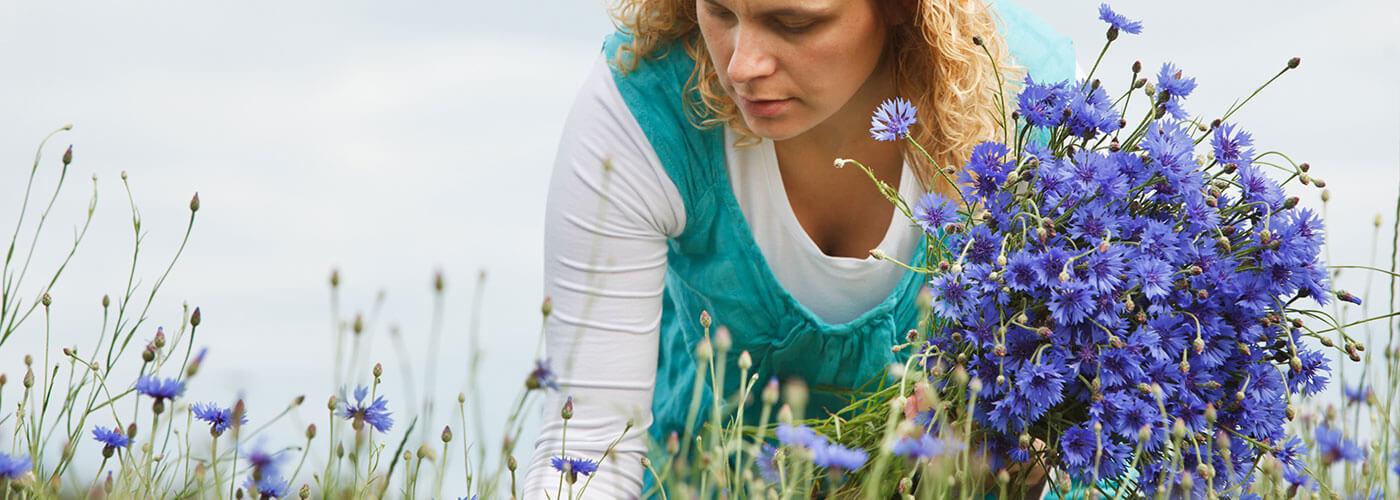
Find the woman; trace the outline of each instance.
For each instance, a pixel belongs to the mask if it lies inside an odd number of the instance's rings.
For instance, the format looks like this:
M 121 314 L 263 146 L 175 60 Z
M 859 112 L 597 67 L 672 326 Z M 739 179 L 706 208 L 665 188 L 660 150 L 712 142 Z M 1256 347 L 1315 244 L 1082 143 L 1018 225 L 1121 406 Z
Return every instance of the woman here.
M 568 119 L 558 153 L 547 207 L 544 292 L 553 302 L 546 324 L 548 352 L 562 389 L 551 394 L 524 489 L 524 498 L 553 497 L 561 479 L 549 461 L 560 454 L 597 461 L 612 442 L 623 436 L 587 486 L 589 498 L 630 498 L 642 494 L 648 437 L 657 444 L 685 427 L 695 373 L 694 347 L 706 333 L 700 319 L 704 311 L 732 337 L 724 394 L 737 389 L 736 355 L 748 350 L 760 380 L 800 378 L 812 386 L 860 387 L 900 356 L 890 351 L 913 325 L 922 275 L 870 257 L 873 248 L 905 263 L 922 261 L 921 232 L 901 217 L 858 168 L 832 169 L 834 158 L 856 158 L 909 200 L 930 189 L 952 190 L 937 172 L 938 165 L 961 166 L 973 144 L 996 136 L 994 65 L 973 39 L 977 35 L 1002 69 L 1014 64 L 992 14 L 979 0 L 631 0 L 614 11 L 622 31 L 610 36 Z M 999 6 L 1014 57 L 1040 80 L 1072 77 L 1072 48 L 1014 6 Z M 875 142 L 868 131 L 871 113 L 883 100 L 906 97 L 921 111 L 911 133 L 938 162 L 932 165 L 901 142 Z M 845 406 L 837 397 L 814 391 L 806 414 L 821 415 Z M 571 395 L 572 417 L 565 422 L 558 410 Z M 709 387 L 699 399 L 708 406 Z

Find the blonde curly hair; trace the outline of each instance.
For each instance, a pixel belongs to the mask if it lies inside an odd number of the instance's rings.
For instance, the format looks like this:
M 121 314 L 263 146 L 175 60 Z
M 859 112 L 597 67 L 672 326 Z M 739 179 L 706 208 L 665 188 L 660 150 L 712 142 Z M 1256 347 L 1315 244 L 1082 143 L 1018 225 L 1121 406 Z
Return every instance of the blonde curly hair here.
M 919 108 L 919 121 L 909 132 L 937 163 L 932 163 L 908 147 L 904 152 L 922 186 L 950 194 L 954 188 L 935 169 L 942 167 L 962 168 L 975 144 L 1000 137 L 1006 119 L 996 102 L 1007 97 L 1022 71 L 1014 66 L 1004 41 L 997 31 L 992 11 L 983 0 L 916 0 L 912 21 L 892 27 L 888 49 L 894 59 L 893 70 L 897 93 Z M 637 62 L 677 39 L 696 64 L 685 88 L 698 90 L 699 102 L 692 102 L 691 93 L 686 91 L 686 105 L 702 119 L 702 128 L 726 123 L 742 137 L 738 145 L 758 143 L 759 138 L 746 127 L 737 107 L 722 88 L 698 29 L 695 0 L 617 0 L 611 11 L 616 26 L 634 36 L 631 42 L 621 46 L 611 62 L 624 73 L 635 69 Z M 888 4 L 891 0 L 874 0 Z

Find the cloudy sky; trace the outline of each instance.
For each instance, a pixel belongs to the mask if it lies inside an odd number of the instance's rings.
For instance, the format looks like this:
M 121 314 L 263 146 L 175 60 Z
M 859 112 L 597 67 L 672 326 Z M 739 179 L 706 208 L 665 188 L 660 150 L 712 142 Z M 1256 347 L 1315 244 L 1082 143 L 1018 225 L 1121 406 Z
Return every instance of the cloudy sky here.
M 69 122 L 74 128 L 50 141 L 37 183 L 51 191 L 62 148 L 73 143 L 76 157 L 35 256 L 34 270 L 49 272 L 66 251 L 97 179 L 98 203 L 93 228 L 54 292 L 54 344 L 89 348 L 101 322 L 100 296 L 123 293 L 132 256 L 131 212 L 118 174 L 126 170 L 142 219 L 143 249 L 135 271 L 143 299 L 179 243 L 194 192 L 203 202 L 189 246 L 154 303 L 138 340 L 178 324 L 181 302 L 202 308 L 204 323 L 195 344 L 211 348 L 206 371 L 192 383 L 191 398 L 227 401 L 242 390 L 249 396 L 251 418 L 268 417 L 298 393 L 315 403 L 299 412 L 302 419 L 323 419 L 322 402 L 332 389 L 328 274 L 337 267 L 343 276 L 342 313 L 373 315 L 371 361 L 385 362 L 389 398 L 400 408 L 406 378 L 387 329 L 398 325 L 419 387 L 424 379 L 434 271 L 446 275 L 444 334 L 437 356 L 436 394 L 446 402 L 465 389 L 468 333 L 476 321 L 481 335 L 484 413 L 498 423 L 533 357 L 539 330 L 543 203 L 564 114 L 611 26 L 601 1 L 497 2 L 361 1 L 5 2 L 0 14 L 0 211 L 0 235 L 11 230 L 35 147 L 48 131 Z M 1261 150 L 1276 149 L 1311 164 L 1333 192 L 1329 215 L 1333 262 L 1366 263 L 1374 215 L 1383 212 L 1388 229 L 1400 180 L 1400 124 L 1398 4 L 1381 2 L 1185 2 L 1116 2 L 1118 11 L 1145 21 L 1145 33 L 1120 38 L 1098 70 L 1110 90 L 1121 89 L 1135 58 L 1152 70 L 1169 60 L 1200 81 L 1188 109 L 1212 117 L 1271 77 L 1291 56 L 1304 63 L 1259 95 L 1235 118 L 1253 133 Z M 1026 1 L 1022 3 L 1075 40 L 1082 65 L 1091 66 L 1104 37 L 1094 1 Z M 42 318 L 36 317 L 0 350 L 0 370 L 17 376 L 21 354 L 42 349 Z M 470 315 L 478 273 L 486 272 L 481 315 Z M 40 291 L 41 274 L 32 274 L 19 294 L 27 299 Z M 531 447 L 533 430 L 525 431 L 520 456 Z M 375 296 L 383 290 L 385 299 L 375 315 Z M 1316 190 L 1303 197 L 1316 206 Z

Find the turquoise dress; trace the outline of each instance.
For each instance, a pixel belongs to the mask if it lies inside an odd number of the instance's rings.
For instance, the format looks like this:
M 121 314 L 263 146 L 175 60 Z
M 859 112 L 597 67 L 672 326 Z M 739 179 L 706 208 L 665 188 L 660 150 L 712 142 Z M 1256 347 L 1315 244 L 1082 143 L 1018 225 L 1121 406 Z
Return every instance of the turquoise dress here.
M 702 311 L 711 314 L 714 326 L 725 325 L 734 339 L 727 363 L 723 394 L 734 394 L 738 387 L 737 353 L 749 351 L 758 380 L 800 378 L 813 388 L 805 414 L 818 417 L 845 407 L 848 402 L 820 387 L 857 388 L 882 373 L 890 363 L 904 361 L 908 355 L 890 352 L 917 323 L 916 296 L 927 280 L 918 272 L 908 271 L 881 304 L 848 322 L 834 325 L 821 320 L 780 285 L 757 245 L 732 190 L 726 166 L 722 128 L 697 128 L 701 120 L 684 104 L 683 93 L 695 63 L 677 42 L 640 61 L 635 70 L 624 74 L 614 69 L 614 79 L 623 99 L 648 138 L 663 167 L 680 194 L 687 217 L 684 232 L 668 241 L 668 258 L 650 436 L 654 443 L 663 443 L 672 431 L 680 432 L 686 424 L 696 369 L 694 346 L 705 334 L 699 320 Z M 1004 29 L 1013 57 L 1039 80 L 1055 81 L 1073 77 L 1073 46 L 1038 19 L 1009 2 L 998 2 L 997 11 L 1011 29 Z M 626 33 L 613 33 L 604 42 L 603 54 L 616 58 L 618 47 L 631 39 Z M 704 384 L 699 416 L 707 415 L 712 396 L 710 385 Z M 916 266 L 923 262 L 927 249 L 920 243 L 912 260 Z M 699 95 L 690 88 L 693 101 Z

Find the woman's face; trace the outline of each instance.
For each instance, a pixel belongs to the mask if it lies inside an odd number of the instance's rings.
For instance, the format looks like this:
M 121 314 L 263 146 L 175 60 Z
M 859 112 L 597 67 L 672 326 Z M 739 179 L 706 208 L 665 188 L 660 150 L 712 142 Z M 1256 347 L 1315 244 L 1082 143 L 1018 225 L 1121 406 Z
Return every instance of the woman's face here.
M 835 116 L 848 117 L 868 117 L 874 105 L 867 106 L 867 99 L 851 99 L 874 81 L 886 38 L 886 23 L 874 0 L 696 0 L 698 24 L 722 86 L 738 107 L 748 127 L 759 136 L 775 140 L 789 139 L 820 125 Z

